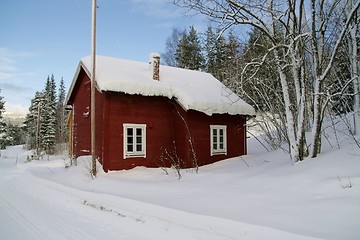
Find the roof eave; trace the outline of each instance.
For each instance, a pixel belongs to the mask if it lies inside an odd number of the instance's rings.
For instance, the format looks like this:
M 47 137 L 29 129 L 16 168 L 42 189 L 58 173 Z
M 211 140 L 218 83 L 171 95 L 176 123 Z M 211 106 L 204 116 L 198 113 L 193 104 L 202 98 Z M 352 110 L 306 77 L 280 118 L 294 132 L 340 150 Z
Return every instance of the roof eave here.
M 76 83 L 79 75 L 80 73 L 81 67 L 83 67 L 82 63 L 80 61 L 77 67 L 76 71 L 71 84 L 69 90 L 65 99 L 64 106 L 69 105 L 69 102 L 71 97 Z

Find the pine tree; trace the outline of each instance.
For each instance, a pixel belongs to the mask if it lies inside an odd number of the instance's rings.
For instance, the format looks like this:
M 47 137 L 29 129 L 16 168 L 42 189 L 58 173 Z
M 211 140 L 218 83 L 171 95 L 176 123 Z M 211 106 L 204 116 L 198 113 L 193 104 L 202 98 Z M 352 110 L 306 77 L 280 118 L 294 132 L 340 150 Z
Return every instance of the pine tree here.
M 180 30 L 176 28 L 173 28 L 171 36 L 167 38 L 166 43 L 165 53 L 162 54 L 163 63 L 166 65 L 175 67 L 178 66 L 178 62 L 176 57 L 177 51 L 177 49 L 179 45 L 179 43 L 182 37 L 185 33 L 185 30 Z
M 189 67 L 189 69 L 195 70 L 199 70 L 203 68 L 204 64 L 204 58 L 202 54 L 202 49 L 199 38 L 195 29 L 194 26 L 191 26 L 190 31 L 188 37 L 189 49 L 189 53 L 188 53 L 190 58 Z
M 246 67 L 246 72 L 245 70 L 243 79 L 248 79 L 242 83 L 243 91 L 243 98 L 248 102 L 254 105 L 255 108 L 260 111 L 270 111 L 274 105 L 280 112 L 285 110 L 281 107 L 283 106 L 283 100 L 279 96 L 281 89 L 281 87 L 277 80 L 279 77 L 276 71 L 272 69 L 276 69 L 273 56 L 269 55 L 266 60 L 260 68 L 258 63 L 262 62 L 262 56 L 267 52 L 270 47 L 270 43 L 263 33 L 257 29 L 253 29 L 249 34 L 249 38 L 247 46 L 245 48 L 245 52 L 241 60 L 249 65 L 244 64 L 242 68 Z M 262 93 L 267 93 L 266 96 Z
M 48 154 L 53 154 L 62 149 L 56 148 L 56 144 L 62 145 L 66 140 L 66 129 L 65 110 L 63 104 L 65 100 L 65 87 L 63 78 L 61 79 L 58 92 L 56 90 L 56 84 L 54 76 L 52 74 L 50 78 L 48 75 L 45 85 L 44 90 L 40 92 L 36 92 L 35 96 L 31 101 L 31 105 L 25 121 L 25 126 L 27 137 L 27 145 L 28 149 L 35 149 L 37 156 L 45 153 Z
M 0 119 L 3 117 L 2 115 L 4 111 L 5 113 L 5 101 L 3 100 L 3 96 L 0 96 Z M 1 88 L 0 91 L 1 93 Z
M 6 147 L 6 124 L 3 118 L 2 114 L 5 110 L 5 101 L 3 100 L 3 96 L 0 96 L 0 148 L 3 149 Z
M 219 36 L 217 39 L 215 47 L 216 47 L 216 59 L 215 63 L 216 67 L 216 71 L 214 75 L 215 77 L 221 81 L 223 81 L 226 77 L 226 70 L 225 72 L 226 64 L 226 41 L 224 37 L 223 36 Z
M 184 33 L 181 38 L 176 52 L 176 59 L 178 63 L 178 67 L 183 68 L 194 70 L 201 70 L 204 65 L 204 60 L 205 60 L 202 54 L 202 49 L 199 38 L 196 31 L 194 27 L 192 26 L 190 30 L 189 34 Z
M 46 95 L 44 91 L 42 92 L 36 92 L 34 97 L 31 101 L 31 104 L 29 108 L 29 112 L 26 117 L 25 121 L 27 137 L 27 149 L 35 149 L 35 153 L 38 157 L 43 150 L 43 146 L 42 133 L 44 133 L 44 113 L 46 102 Z
M 224 71 L 223 82 L 228 86 L 232 86 L 239 80 L 240 76 L 240 70 L 239 72 L 240 66 L 241 53 L 240 50 L 240 44 L 238 40 L 235 36 L 233 32 L 234 31 L 230 31 L 228 35 L 228 39 L 224 49 L 225 53 L 224 66 Z
M 56 109 L 57 111 L 56 92 L 56 85 L 54 76 L 52 75 L 50 79 L 48 78 L 45 87 L 45 104 L 44 108 L 42 112 L 43 113 L 42 117 L 43 119 L 42 123 L 40 133 L 42 137 L 41 145 L 47 154 L 53 154 L 55 150 L 54 148 L 56 143 L 56 138 L 57 114 Z
M 66 130 L 66 116 L 64 104 L 65 100 L 65 94 L 66 94 L 64 81 L 62 77 L 61 79 L 58 91 L 57 110 L 57 124 L 56 128 L 57 134 L 57 141 L 55 141 L 59 144 L 63 144 L 66 140 L 66 135 L 67 137 Z
M 217 71 L 216 64 L 216 37 L 213 31 L 211 26 L 208 26 L 208 28 L 206 32 L 206 37 L 204 45 L 204 49 L 206 58 L 205 63 L 205 68 L 206 72 L 210 73 L 214 75 Z
M 22 130 L 20 126 L 14 125 L 9 122 L 4 124 L 4 132 L 0 140 L 0 145 L 1 149 L 5 149 L 7 146 L 11 146 L 23 144 L 24 142 L 23 134 Z
M 9 135 L 7 129 L 8 131 L 8 125 L 4 120 L 2 117 L 0 120 L 0 149 L 4 149 L 8 146 L 10 145 L 11 139 Z
M 188 65 L 188 49 L 187 51 L 188 45 L 188 40 L 186 32 L 185 34 L 184 32 L 179 42 L 179 44 L 176 51 L 176 55 L 177 67 L 184 68 L 189 68 Z

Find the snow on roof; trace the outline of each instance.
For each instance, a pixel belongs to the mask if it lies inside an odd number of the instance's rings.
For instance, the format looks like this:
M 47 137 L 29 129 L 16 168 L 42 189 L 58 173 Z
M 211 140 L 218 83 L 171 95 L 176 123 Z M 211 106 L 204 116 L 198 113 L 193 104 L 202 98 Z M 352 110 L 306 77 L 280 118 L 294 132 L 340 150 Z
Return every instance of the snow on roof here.
M 234 115 L 238 114 L 245 115 L 255 115 L 255 111 L 253 107 L 246 103 L 209 73 L 172 67 L 163 65 L 160 66 L 160 81 L 153 80 L 150 68 L 150 64 L 145 62 L 139 62 L 103 56 L 97 56 L 96 61 L 96 78 L 97 86 L 100 91 L 110 91 L 121 92 L 134 95 L 137 94 L 147 96 L 163 96 L 169 98 L 175 98 L 182 106 L 186 110 L 194 110 L 202 112 L 208 115 L 228 113 Z M 81 59 L 80 63 L 89 76 L 91 76 L 91 55 Z

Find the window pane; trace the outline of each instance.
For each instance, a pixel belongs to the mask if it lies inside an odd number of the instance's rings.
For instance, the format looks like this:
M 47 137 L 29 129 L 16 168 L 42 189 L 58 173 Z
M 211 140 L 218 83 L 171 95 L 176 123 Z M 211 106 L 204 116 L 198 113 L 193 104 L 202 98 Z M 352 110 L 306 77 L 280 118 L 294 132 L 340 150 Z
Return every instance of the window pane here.
M 142 152 L 142 145 L 141 144 L 137 144 L 136 147 L 136 151 L 138 152 Z
M 127 152 L 133 152 L 133 145 L 127 145 Z
M 217 129 L 213 129 L 213 143 L 216 143 L 217 141 Z
M 213 144 L 212 146 L 213 150 L 217 150 L 217 141 L 218 143 L 217 134 L 217 129 L 212 129 L 212 136 L 213 134 L 212 138 Z
M 129 136 L 133 136 L 133 129 L 131 128 L 127 128 L 127 135 Z
M 224 150 L 224 129 L 219 129 L 219 148 L 220 150 Z
M 145 137 L 146 131 L 146 125 L 144 124 L 123 124 L 124 128 L 124 158 L 131 157 L 145 156 L 146 154 L 146 148 L 145 143 L 146 135 Z
M 213 129 L 213 136 L 216 137 L 217 135 L 217 129 Z

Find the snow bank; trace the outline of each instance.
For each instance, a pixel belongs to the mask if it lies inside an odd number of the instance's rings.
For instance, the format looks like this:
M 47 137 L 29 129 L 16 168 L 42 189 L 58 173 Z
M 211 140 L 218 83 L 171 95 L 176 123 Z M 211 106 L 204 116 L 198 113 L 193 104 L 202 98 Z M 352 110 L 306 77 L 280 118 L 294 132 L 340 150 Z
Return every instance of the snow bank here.
M 169 176 L 161 169 L 150 169 L 139 167 L 126 171 L 111 172 L 106 174 L 101 171 L 94 181 L 89 175 L 89 157 L 80 157 L 76 167 L 65 168 L 65 161 L 61 156 L 25 163 L 27 152 L 20 147 L 13 147 L 3 150 L 0 159 L 0 231 L 3 239 L 72 239 L 76 240 L 103 239 L 160 239 L 214 239 L 218 240 L 233 239 L 251 240 L 272 239 L 299 239 L 356 240 L 360 239 L 360 149 L 346 134 L 345 128 L 340 130 L 335 138 L 330 127 L 324 133 L 323 152 L 318 158 L 305 160 L 293 165 L 288 155 L 281 150 L 266 152 L 255 139 L 248 140 L 249 155 L 222 161 L 201 167 L 198 174 L 189 170 L 182 170 L 182 179 L 178 180 L 176 174 L 172 169 L 168 169 Z M 341 148 L 337 147 L 337 140 Z

